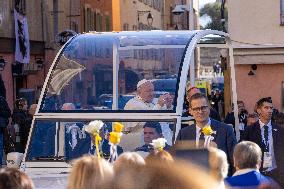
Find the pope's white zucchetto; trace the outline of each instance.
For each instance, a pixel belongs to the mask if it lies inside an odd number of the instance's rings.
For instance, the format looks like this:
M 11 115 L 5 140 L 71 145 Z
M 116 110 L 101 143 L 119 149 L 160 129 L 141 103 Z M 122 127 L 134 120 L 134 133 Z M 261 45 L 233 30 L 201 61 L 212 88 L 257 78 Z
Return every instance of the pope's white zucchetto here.
M 137 84 L 137 89 L 142 85 L 148 82 L 152 82 L 151 81 L 146 79 L 144 79 L 140 80 Z

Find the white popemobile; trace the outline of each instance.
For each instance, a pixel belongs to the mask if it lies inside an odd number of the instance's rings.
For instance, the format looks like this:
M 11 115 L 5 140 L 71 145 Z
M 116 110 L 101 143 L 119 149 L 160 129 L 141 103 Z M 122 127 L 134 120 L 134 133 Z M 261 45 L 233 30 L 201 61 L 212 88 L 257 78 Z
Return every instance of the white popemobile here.
M 88 133 L 85 132 L 84 127 L 93 120 L 102 120 L 104 124 L 101 134 L 103 138 L 100 148 L 105 158 L 110 157 L 110 146 L 108 142 L 108 133 L 112 130 L 113 122 L 121 122 L 126 128 L 121 142 L 117 148 L 118 155 L 124 151 L 132 151 L 144 144 L 143 135 L 143 124 L 148 121 L 160 123 L 163 131 L 168 130 L 164 134 L 169 144 L 173 143 L 181 127 L 185 91 L 188 78 L 192 84 L 195 80 L 194 55 L 195 49 L 201 47 L 213 47 L 223 49 L 228 49 L 228 55 L 231 71 L 231 82 L 232 90 L 232 101 L 235 105 L 237 100 L 233 55 L 233 51 L 228 34 L 218 31 L 206 30 L 204 31 L 140 31 L 118 32 L 93 32 L 77 35 L 70 39 L 60 50 L 51 66 L 44 84 L 37 109 L 34 117 L 27 147 L 20 167 L 33 179 L 37 188 L 58 189 L 65 188 L 69 171 L 72 166 L 71 161 L 85 154 L 95 154 L 96 149 Z M 152 94 L 154 104 L 161 95 L 167 94 L 173 99 L 171 108 L 155 109 L 151 108 L 135 110 L 124 109 L 125 104 L 131 99 L 138 95 L 136 89 L 138 82 L 144 79 L 152 81 L 155 90 L 148 92 Z M 75 108 L 61 110 L 62 106 L 67 103 L 73 104 Z

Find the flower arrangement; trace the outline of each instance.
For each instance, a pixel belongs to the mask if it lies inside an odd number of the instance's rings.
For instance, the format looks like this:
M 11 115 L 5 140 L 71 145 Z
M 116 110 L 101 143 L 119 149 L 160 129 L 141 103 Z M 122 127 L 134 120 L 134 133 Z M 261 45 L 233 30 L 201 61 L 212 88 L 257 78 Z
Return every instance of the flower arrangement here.
M 110 152 L 110 162 L 111 162 L 115 161 L 118 156 L 117 151 L 117 146 L 120 142 L 121 138 L 123 134 L 122 133 L 124 126 L 124 125 L 118 122 L 115 122 L 113 126 L 113 132 L 110 132 L 109 136 Z
M 99 134 L 101 128 L 103 127 L 104 123 L 100 120 L 93 120 L 95 121 L 91 121 L 88 125 L 85 125 L 84 130 L 91 135 L 93 142 L 94 144 L 95 142 L 96 149 L 96 153 L 99 158 L 100 158 L 99 145 L 102 140 L 102 139 Z
M 166 142 L 167 142 L 165 138 L 160 138 L 152 140 L 152 141 L 151 145 L 153 145 L 154 149 L 159 151 L 164 150 L 162 149 L 166 146 Z
M 115 122 L 114 125 L 114 132 L 122 133 L 121 132 L 123 131 L 124 125 L 118 122 Z

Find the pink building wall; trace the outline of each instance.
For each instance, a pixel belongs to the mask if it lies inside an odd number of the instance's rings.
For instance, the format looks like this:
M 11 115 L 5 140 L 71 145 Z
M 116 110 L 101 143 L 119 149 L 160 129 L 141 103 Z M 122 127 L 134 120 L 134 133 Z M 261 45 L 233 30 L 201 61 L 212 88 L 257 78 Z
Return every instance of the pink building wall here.
M 13 85 L 12 70 L 11 65 L 14 60 L 14 54 L 1 54 L 1 57 L 2 55 L 6 62 L 6 63 L 5 67 L 3 71 L 0 71 L 0 73 L 4 82 L 6 90 L 6 98 L 8 103 L 11 110 L 13 109 Z
M 238 100 L 244 101 L 246 107 L 249 112 L 252 112 L 255 104 L 257 100 L 263 97 L 272 97 L 273 104 L 280 112 L 283 108 L 281 104 L 283 99 L 282 98 L 282 82 L 284 82 L 284 64 L 268 64 L 270 65 L 260 64 L 262 65 L 257 65 L 257 69 L 254 76 L 249 76 L 248 73 L 250 71 L 251 65 L 236 65 L 236 72 L 237 90 Z

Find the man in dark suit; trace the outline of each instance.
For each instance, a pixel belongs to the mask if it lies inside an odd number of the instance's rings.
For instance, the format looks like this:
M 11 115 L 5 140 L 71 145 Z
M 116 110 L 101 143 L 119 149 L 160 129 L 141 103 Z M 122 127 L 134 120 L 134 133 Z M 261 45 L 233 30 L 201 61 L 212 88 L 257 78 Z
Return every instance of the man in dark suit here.
M 243 140 L 246 140 L 254 142 L 258 144 L 262 150 L 262 164 L 260 169 L 263 174 L 271 177 L 277 181 L 284 188 L 283 180 L 284 176 L 284 153 L 283 149 L 284 143 L 283 136 L 284 138 L 284 129 L 271 121 L 272 114 L 273 110 L 272 100 L 268 97 L 269 98 L 263 98 L 258 101 L 256 105 L 257 107 L 257 112 L 259 116 L 259 120 L 253 125 L 245 129 L 244 134 Z
M 262 152 L 260 148 L 256 143 L 248 141 L 244 141 L 236 145 L 233 156 L 234 156 L 234 166 L 235 164 L 236 171 L 232 177 L 229 177 L 225 179 L 226 183 L 233 187 L 257 187 L 262 184 L 266 184 L 269 185 L 273 184 L 273 181 L 269 178 L 263 175 L 259 172 L 259 169 L 261 165 L 261 160 Z
M 189 112 L 194 118 L 196 123 L 180 130 L 178 135 L 177 140 L 192 140 L 196 141 L 196 145 L 198 145 L 200 140 L 205 140 L 205 137 L 201 129 L 209 124 L 214 132 L 215 133 L 211 135 L 215 138 L 212 141 L 216 143 L 218 148 L 224 151 L 227 155 L 228 161 L 231 167 L 233 166 L 233 150 L 236 143 L 236 139 L 232 127 L 218 121 L 209 118 L 210 110 L 209 103 L 207 98 L 204 94 L 200 93 L 195 93 L 197 94 L 192 95 L 189 101 Z

